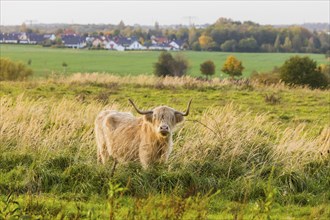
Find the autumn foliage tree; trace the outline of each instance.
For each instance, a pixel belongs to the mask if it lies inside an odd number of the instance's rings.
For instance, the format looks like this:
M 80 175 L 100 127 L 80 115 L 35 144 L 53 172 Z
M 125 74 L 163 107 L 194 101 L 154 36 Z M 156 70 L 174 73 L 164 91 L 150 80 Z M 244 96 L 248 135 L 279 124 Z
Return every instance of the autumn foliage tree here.
M 239 61 L 236 57 L 232 56 L 228 56 L 221 70 L 223 72 L 227 74 L 233 78 L 236 76 L 241 76 L 244 69 L 244 68 L 241 61 Z
M 213 40 L 210 36 L 204 35 L 203 35 L 199 37 L 198 40 L 201 47 L 201 49 L 206 50 L 208 50 L 210 46 L 211 48 L 213 41 Z
M 209 78 L 207 77 L 215 74 L 215 65 L 213 61 L 209 60 L 207 61 L 206 61 L 200 65 L 200 70 L 203 75 L 206 75 L 207 78 Z

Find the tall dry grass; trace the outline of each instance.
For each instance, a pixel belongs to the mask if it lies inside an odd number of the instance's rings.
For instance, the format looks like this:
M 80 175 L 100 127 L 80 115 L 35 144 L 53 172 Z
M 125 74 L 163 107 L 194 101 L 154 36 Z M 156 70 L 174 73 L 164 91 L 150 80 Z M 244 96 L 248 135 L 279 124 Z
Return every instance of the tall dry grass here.
M 73 100 L 63 99 L 59 101 L 54 99 L 30 99 L 23 94 L 15 98 L 4 97 L 0 98 L 1 111 L 0 130 L 0 138 L 1 146 L 7 148 L 9 151 L 14 149 L 19 152 L 28 152 L 37 153 L 43 157 L 46 157 L 53 153 L 60 152 L 67 152 L 75 150 L 75 153 L 79 154 L 83 152 L 91 155 L 93 151 L 94 140 L 93 135 L 93 122 L 97 112 L 104 107 L 97 103 L 86 104 Z
M 313 128 L 306 129 L 305 123 L 300 124 L 296 127 L 285 127 L 279 123 L 273 121 L 268 114 L 261 114 L 254 116 L 248 112 L 240 111 L 236 105 L 230 104 L 220 108 L 209 108 L 204 112 L 199 120 L 187 121 L 181 129 L 176 140 L 177 147 L 171 160 L 176 161 L 180 160 L 183 164 L 187 164 L 193 161 L 199 162 L 208 161 L 213 161 L 228 167 L 227 176 L 230 175 L 232 164 L 237 163 L 243 164 L 243 167 L 261 167 L 266 164 L 276 166 L 281 166 L 293 172 L 303 172 L 305 165 L 311 162 L 322 160 L 323 156 L 330 150 L 330 126 L 325 126 L 318 135 L 312 136 Z
M 316 137 L 312 135 L 312 128 L 306 130 L 304 123 L 292 128 L 271 121 L 268 114 L 253 115 L 249 112 L 243 111 L 233 104 L 222 107 L 209 107 L 195 120 L 187 120 L 178 130 L 175 137 L 174 151 L 170 158 L 170 162 L 184 164 L 207 161 L 217 162 L 228 166 L 227 175 L 230 176 L 232 163 L 242 163 L 245 167 L 254 166 L 261 166 L 266 163 L 276 165 L 280 164 L 290 170 L 302 171 L 305 164 L 321 159 L 322 155 L 330 150 L 330 127 L 326 126 Z M 61 152 L 69 152 L 81 156 L 87 161 L 94 163 L 96 149 L 93 131 L 94 120 L 100 109 L 110 109 L 127 110 L 126 107 L 113 105 L 103 106 L 98 102 L 84 103 L 75 100 L 63 99 L 59 101 L 55 99 L 30 99 L 23 94 L 15 98 L 5 97 L 0 98 L 1 111 L 0 130 L 0 141 L 2 150 L 13 150 L 27 152 L 37 152 L 44 157 Z
M 47 80 L 57 83 L 68 84 L 89 84 L 93 83 L 98 84 L 111 84 L 115 83 L 122 84 L 136 84 L 142 86 L 169 87 L 201 88 L 210 87 L 218 87 L 231 86 L 240 89 L 244 89 L 248 88 L 255 89 L 263 89 L 272 90 L 273 92 L 282 91 L 289 91 L 293 89 L 298 92 L 312 92 L 307 86 L 288 86 L 282 82 L 271 84 L 265 84 L 258 81 L 245 79 L 241 80 L 237 80 L 225 79 L 214 78 L 209 80 L 203 80 L 193 77 L 188 76 L 180 77 L 159 77 L 147 75 L 131 76 L 120 76 L 107 74 L 93 73 L 76 73 L 69 76 L 61 76 L 51 77 Z M 314 92 L 322 91 L 321 90 L 315 89 Z M 40 82 L 45 82 L 42 78 Z

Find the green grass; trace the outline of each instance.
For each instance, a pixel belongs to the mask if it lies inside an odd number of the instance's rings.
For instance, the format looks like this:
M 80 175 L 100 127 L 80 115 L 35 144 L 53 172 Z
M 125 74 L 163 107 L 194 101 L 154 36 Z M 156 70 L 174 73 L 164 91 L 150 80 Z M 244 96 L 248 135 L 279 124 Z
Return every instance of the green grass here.
M 174 86 L 169 86 L 159 89 L 157 84 L 142 86 L 138 84 L 134 84 L 134 81 L 142 81 L 143 79 L 133 78 L 130 83 L 121 83 L 115 82 L 110 84 L 99 82 L 91 83 L 87 85 L 79 83 L 60 83 L 43 81 L 41 82 L 23 82 L 19 83 L 11 82 L 0 82 L 0 96 L 8 95 L 15 97 L 23 93 L 27 96 L 33 98 L 52 98 L 61 99 L 63 98 L 71 100 L 83 97 L 85 102 L 89 102 L 97 99 L 105 104 L 116 103 L 125 106 L 129 105 L 127 101 L 129 97 L 137 101 L 147 109 L 160 104 L 169 104 L 178 109 L 184 109 L 187 101 L 193 97 L 194 106 L 193 111 L 194 115 L 200 114 L 208 107 L 222 107 L 228 104 L 233 103 L 239 106 L 243 110 L 250 111 L 254 114 L 265 113 L 269 114 L 271 119 L 285 124 L 296 125 L 300 123 L 305 123 L 309 126 L 323 126 L 329 122 L 325 119 L 329 117 L 330 98 L 326 91 L 303 89 L 297 89 L 295 93 L 290 89 L 259 87 L 238 87 L 234 85 L 212 86 L 208 88 L 202 87 L 196 87 L 193 85 L 172 87 Z M 280 98 L 280 102 L 276 104 L 267 103 L 264 96 L 274 94 Z M 118 78 L 119 82 L 122 80 Z
M 79 72 L 86 73 L 96 72 L 103 73 L 109 73 L 119 75 L 128 75 L 153 74 L 153 64 L 156 62 L 160 52 L 144 51 L 125 51 L 127 52 L 85 50 L 63 49 L 44 48 L 40 46 L 20 45 L 8 45 L 0 44 L 1 57 L 8 57 L 14 60 L 21 61 L 27 64 L 29 59 L 32 61 L 31 66 L 37 77 L 50 75 L 54 72 L 65 72 L 68 74 Z M 290 57 L 297 54 L 283 53 L 233 53 L 211 52 L 200 52 L 187 51 L 182 52 L 189 60 L 191 67 L 188 75 L 197 76 L 201 76 L 199 68 L 201 63 L 207 60 L 213 60 L 216 65 L 216 77 L 224 77 L 224 74 L 220 71 L 228 55 L 232 54 L 242 61 L 245 68 L 243 72 L 244 76 L 248 76 L 254 71 L 271 71 L 275 66 L 279 67 Z M 298 54 L 303 56 L 309 56 L 320 64 L 327 62 L 323 54 Z M 66 70 L 61 66 L 64 61 L 68 66 Z
M 182 199 L 175 196 L 149 196 L 145 198 L 134 198 L 126 196 L 120 196 L 116 198 L 116 209 L 113 215 L 115 219 L 208 219 L 212 220 L 227 219 L 267 219 L 267 214 L 260 207 L 258 202 L 247 204 L 225 200 L 217 198 L 206 199 L 202 197 L 195 198 L 195 201 L 188 199 Z M 41 195 L 32 195 L 18 196 L 12 195 L 9 199 L 10 206 L 9 207 L 7 213 L 7 217 L 17 216 L 24 217 L 28 219 L 60 219 L 64 218 L 73 219 L 109 219 L 110 213 L 109 201 L 104 198 L 91 197 L 88 201 L 78 200 L 74 201 L 53 196 L 46 194 Z M 291 219 L 295 220 L 308 219 L 316 219 L 325 220 L 330 216 L 329 207 L 325 204 L 314 206 L 308 206 L 290 205 L 283 207 L 277 204 L 271 209 L 271 219 Z M 5 196 L 0 196 L 0 200 L 6 200 Z M 8 212 L 15 210 L 12 214 L 8 214 Z M 206 209 L 204 207 L 212 207 Z
M 330 192 L 330 162 L 329 145 L 330 141 L 329 114 L 330 99 L 328 91 L 291 88 L 282 85 L 266 86 L 257 84 L 239 85 L 227 82 L 202 82 L 188 78 L 180 79 L 160 79 L 152 77 L 120 77 L 105 75 L 76 75 L 70 77 L 43 79 L 21 82 L 0 82 L 0 102 L 1 108 L 0 135 L 0 219 L 18 216 L 23 218 L 68 219 L 109 219 L 110 215 L 120 219 L 265 219 L 329 219 Z M 125 111 L 132 111 L 127 98 L 133 98 L 140 108 L 146 109 L 162 103 L 183 111 L 189 99 L 193 98 L 190 115 L 174 135 L 174 149 L 168 164 L 156 166 L 144 171 L 138 164 L 131 163 L 119 167 L 111 179 L 109 171 L 112 164 L 101 165 L 96 163 L 96 149 L 93 131 L 93 122 L 97 113 L 103 108 L 114 108 Z M 266 94 L 275 94 L 282 99 L 274 104 L 265 101 Z

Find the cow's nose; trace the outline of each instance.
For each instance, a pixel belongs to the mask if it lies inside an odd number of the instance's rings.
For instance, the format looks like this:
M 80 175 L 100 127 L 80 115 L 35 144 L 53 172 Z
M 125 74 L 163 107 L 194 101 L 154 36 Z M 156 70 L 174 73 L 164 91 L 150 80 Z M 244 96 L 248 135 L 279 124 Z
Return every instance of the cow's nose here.
M 162 131 L 165 132 L 163 131 L 168 132 L 169 130 L 169 126 L 167 125 L 161 125 L 160 127 L 160 131 Z

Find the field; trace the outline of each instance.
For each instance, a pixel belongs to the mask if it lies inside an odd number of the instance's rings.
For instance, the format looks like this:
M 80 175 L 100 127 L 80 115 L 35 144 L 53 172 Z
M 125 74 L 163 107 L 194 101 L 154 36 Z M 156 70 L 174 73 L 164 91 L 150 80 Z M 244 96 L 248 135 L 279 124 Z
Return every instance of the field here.
M 44 48 L 40 46 L 18 45 L 8 45 L 0 44 L 1 56 L 21 61 L 27 64 L 30 59 L 31 67 L 34 71 L 36 77 L 43 76 L 48 76 L 55 72 L 60 73 L 70 74 L 78 72 L 86 72 L 91 73 L 95 72 L 104 73 L 109 73 L 119 75 L 140 75 L 142 74 L 149 75 L 153 73 L 153 63 L 156 62 L 160 52 L 142 51 L 121 52 L 111 51 L 99 51 L 81 50 Z M 280 67 L 288 58 L 298 54 L 282 53 L 233 53 L 237 58 L 242 61 L 245 68 L 243 74 L 246 78 L 254 71 L 271 71 L 275 66 Z M 231 53 L 209 52 L 197 52 L 187 51 L 182 53 L 189 59 L 191 67 L 189 73 L 192 76 L 200 76 L 200 64 L 207 60 L 213 60 L 216 65 L 216 77 L 224 77 L 220 70 L 226 58 Z M 328 62 L 323 54 L 302 54 L 309 56 L 319 64 Z M 64 61 L 68 66 L 65 70 L 62 65 Z
M 123 76 L 104 74 L 84 74 L 76 73 L 69 76 L 54 76 L 22 82 L 0 82 L 0 104 L 1 108 L 0 135 L 0 219 L 23 217 L 27 219 L 121 219 L 330 219 L 330 156 L 329 91 L 315 90 L 304 88 L 290 88 L 282 84 L 266 86 L 252 82 L 240 84 L 226 80 L 199 81 L 193 78 L 158 78 L 150 76 Z M 96 148 L 93 131 L 93 121 L 99 110 L 112 108 L 134 112 L 127 99 L 133 98 L 141 108 L 146 109 L 162 104 L 168 105 L 183 111 L 188 100 L 193 97 L 191 113 L 178 128 L 174 136 L 174 150 L 168 163 L 145 170 L 135 163 L 119 166 L 113 177 L 108 174 L 112 163 L 103 166 L 96 163 Z M 47 57 L 57 56 L 62 52 L 72 58 L 72 67 L 80 58 L 86 67 L 91 51 L 45 50 L 50 51 Z M 120 53 L 105 51 L 96 51 L 106 66 L 105 55 L 115 54 L 118 60 Z M 157 53 L 148 52 L 146 56 L 140 56 L 144 63 L 157 57 Z M 196 53 L 186 53 L 197 60 L 206 58 Z M 27 55 L 10 53 L 17 59 L 26 59 Z M 120 70 L 130 71 L 131 66 L 123 65 Z M 16 49 L 22 51 L 24 47 L 10 47 L 11 51 Z M 122 55 L 133 56 L 138 52 L 130 52 Z M 32 63 L 37 65 L 39 58 L 34 57 Z M 42 59 L 42 54 L 32 53 Z M 35 46 L 34 51 L 42 50 Z

